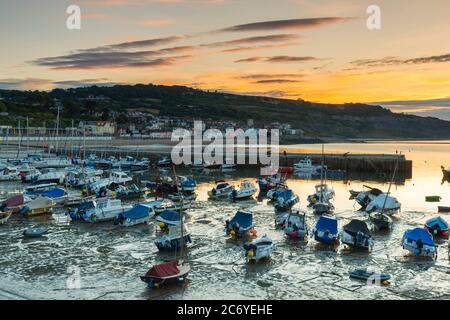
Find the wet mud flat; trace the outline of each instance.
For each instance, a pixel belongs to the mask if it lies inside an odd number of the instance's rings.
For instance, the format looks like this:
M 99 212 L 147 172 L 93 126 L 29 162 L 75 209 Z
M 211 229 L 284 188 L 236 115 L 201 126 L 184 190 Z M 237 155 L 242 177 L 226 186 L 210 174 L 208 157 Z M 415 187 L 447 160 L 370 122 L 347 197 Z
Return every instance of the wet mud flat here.
M 447 241 L 438 241 L 438 260 L 434 261 L 410 257 L 401 247 L 401 238 L 406 229 L 423 225 L 423 221 L 433 213 L 410 211 L 402 211 L 394 221 L 393 232 L 374 233 L 376 243 L 371 253 L 346 250 L 343 245 L 336 248 L 322 247 L 311 238 L 307 241 L 291 241 L 286 239 L 280 230 L 275 229 L 273 207 L 265 202 L 249 201 L 238 203 L 208 201 L 201 199 L 186 214 L 187 226 L 192 233 L 193 243 L 188 249 L 187 256 L 192 268 L 186 284 L 156 289 L 147 289 L 139 277 L 154 264 L 173 259 L 175 255 L 171 253 L 160 254 L 153 242 L 160 236 L 156 223 L 126 228 L 115 226 L 111 223 L 89 224 L 71 222 L 61 209 L 50 215 L 27 219 L 12 217 L 6 225 L 0 226 L 0 267 L 2 274 L 0 281 L 0 297 L 6 299 L 252 299 L 450 299 L 450 266 L 447 254 Z M 224 220 L 231 218 L 238 209 L 252 210 L 258 237 L 266 234 L 274 239 L 275 247 L 271 260 L 249 265 L 244 260 L 243 241 L 228 239 L 224 234 Z M 348 271 L 352 269 L 366 267 L 392 275 L 391 285 L 386 286 L 368 285 L 364 282 L 349 279 Z M 37 225 L 49 227 L 49 233 L 42 238 L 26 239 L 21 236 L 25 228 Z M 349 210 L 336 210 L 340 228 L 353 218 L 367 219 L 366 214 Z M 308 222 L 311 230 L 317 218 L 312 213 L 308 213 Z M 0 189 L 5 190 L 5 185 L 0 183 Z M 9 191 L 15 188 L 9 184 Z

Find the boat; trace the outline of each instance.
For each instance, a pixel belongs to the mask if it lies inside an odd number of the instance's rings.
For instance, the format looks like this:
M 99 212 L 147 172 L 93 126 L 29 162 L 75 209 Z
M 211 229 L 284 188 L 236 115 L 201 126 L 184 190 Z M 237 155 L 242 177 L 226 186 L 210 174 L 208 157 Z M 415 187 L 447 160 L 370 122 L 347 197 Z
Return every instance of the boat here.
M 45 168 L 40 171 L 41 173 L 34 178 L 33 183 L 36 184 L 55 183 L 59 184 L 63 184 L 65 180 L 66 174 L 67 172 L 62 170 L 58 170 L 54 168 Z
M 370 250 L 373 248 L 374 242 L 372 235 L 365 222 L 360 220 L 352 219 L 348 224 L 344 226 L 342 231 L 340 232 L 339 237 L 340 241 L 345 244 L 356 249 L 363 249 Z
M 48 190 L 42 191 L 28 191 L 24 193 L 24 195 L 31 198 L 32 199 L 34 199 L 40 196 L 49 198 L 53 200 L 57 203 L 59 203 L 64 202 L 67 197 L 67 191 L 63 188 L 58 187 L 54 187 L 54 188 Z
M 380 212 L 374 211 L 369 214 L 369 219 L 371 223 L 372 223 L 376 230 L 388 230 L 392 229 L 393 220 L 386 214 L 382 212 Z
M 237 166 L 234 164 L 222 164 L 221 166 L 221 170 L 223 173 L 227 173 L 234 172 L 237 170 Z
M 216 200 L 221 199 L 227 199 L 229 193 L 231 192 L 235 189 L 233 185 L 230 185 L 230 184 L 223 181 L 216 181 L 216 185 L 212 190 L 208 191 L 208 195 L 210 199 Z
M 4 212 L 0 211 L 0 225 L 6 224 L 6 223 L 12 214 L 12 211 L 10 211 Z
M 168 233 L 163 235 L 158 239 L 154 242 L 157 247 L 159 251 L 173 251 L 180 250 L 182 246 L 187 246 L 189 242 L 192 243 L 191 233 L 186 228 L 182 234 L 178 227 L 169 227 Z
M 115 225 L 125 226 L 126 227 L 147 223 L 155 216 L 155 212 L 154 208 L 160 201 L 152 201 L 150 202 L 137 204 L 130 209 L 122 213 L 120 213 L 114 222 Z
M 312 231 L 315 240 L 322 243 L 329 245 L 330 244 L 338 244 L 338 223 L 336 219 L 332 217 L 324 216 L 320 216 L 320 217 Z
M 22 205 L 26 202 L 30 200 L 26 198 L 22 195 L 15 195 L 1 202 L 0 203 L 0 211 L 5 211 L 3 212 L 9 211 L 14 212 L 20 209 Z
M 367 206 L 365 210 L 368 214 L 369 213 L 376 211 L 381 211 L 386 214 L 391 215 L 392 215 L 400 211 L 401 207 L 401 203 L 394 197 L 388 196 L 388 194 L 383 193 L 373 199 Z
M 31 169 L 24 171 L 26 170 L 20 169 L 19 177 L 20 176 L 22 182 L 25 183 L 31 183 L 36 180 L 37 177 L 41 174 L 42 174 L 40 170 L 33 168 L 29 168 Z
M 180 186 L 182 191 L 185 192 L 194 192 L 197 186 L 196 180 L 191 177 L 180 176 L 178 178 L 180 182 Z
M 368 186 L 364 186 L 370 190 L 362 191 L 358 191 L 350 190 L 350 200 L 354 200 L 362 207 L 360 208 L 365 210 L 365 209 L 370 202 L 383 193 L 380 189 L 374 188 Z
M 163 157 L 163 158 L 157 161 L 156 166 L 159 167 L 168 167 L 172 166 L 172 160 L 168 157 Z
M 290 210 L 293 206 L 300 202 L 298 195 L 297 195 L 290 189 L 286 189 L 277 193 L 275 202 L 274 203 L 275 211 L 278 212 L 286 212 Z
M 315 193 L 308 196 L 307 201 L 309 202 L 309 206 L 313 206 L 315 204 L 319 202 L 328 202 L 334 198 L 335 194 L 334 190 L 329 188 L 327 184 L 319 184 L 315 186 Z
M 29 228 L 23 231 L 23 236 L 28 237 L 41 237 L 46 234 L 48 233 L 48 229 L 44 227 L 40 227 L 36 228 Z
M 121 171 L 112 171 L 110 177 L 101 179 L 93 183 L 89 184 L 88 185 L 87 189 L 88 189 L 90 193 L 94 193 L 98 192 L 101 188 L 106 188 L 113 184 L 121 185 L 125 185 L 129 182 L 134 180 L 125 173 Z
M 175 260 L 153 266 L 145 275 L 140 277 L 142 281 L 146 283 L 148 288 L 157 288 L 164 284 L 168 284 L 182 282 L 186 279 L 190 270 L 190 266 L 179 261 Z
M 253 216 L 251 212 L 243 211 L 239 210 L 231 220 L 226 220 L 225 225 L 225 233 L 233 238 L 241 238 L 250 235 L 256 235 L 256 231 L 254 228 L 253 220 Z
M 128 210 L 132 208 L 130 205 L 123 205 L 121 200 L 113 199 L 107 199 L 98 203 L 92 208 L 86 210 L 81 216 L 82 220 L 92 223 L 98 222 L 115 220 L 119 215 L 119 214 L 123 213 Z
M 437 236 L 448 237 L 449 233 L 449 225 L 446 220 L 444 220 L 441 216 L 437 216 L 430 219 L 426 221 L 425 225 L 425 229 L 429 231 L 432 236 Z
M 245 255 L 248 262 L 257 262 L 263 259 L 270 258 L 273 250 L 274 246 L 272 239 L 266 235 L 253 241 L 252 243 L 244 245 Z
M 410 229 L 405 232 L 402 239 L 402 248 L 410 252 L 415 256 L 430 257 L 436 259 L 437 257 L 437 248 L 429 231 L 423 228 L 413 228 L 415 229 Z
M 82 202 L 75 208 L 70 209 L 65 213 L 70 217 L 72 221 L 78 221 L 83 220 L 83 216 L 87 211 L 96 207 L 99 200 L 90 199 Z M 106 200 L 107 199 L 103 199 L 102 201 Z
M 185 201 L 187 202 L 174 201 L 167 199 L 162 199 L 164 200 L 159 200 L 160 204 L 155 206 L 155 211 L 158 215 L 164 211 L 170 210 L 171 211 L 184 211 L 190 208 L 191 206 L 191 202 Z
M 9 166 L 0 171 L 0 182 L 3 181 L 19 181 L 21 180 L 21 176 L 19 175 L 20 171 L 15 167 L 11 167 Z
M 443 166 L 441 166 L 442 171 L 445 178 L 450 177 L 450 168 L 448 169 L 447 169 Z
M 309 233 L 308 228 L 306 221 L 306 212 L 298 210 L 292 210 L 289 214 L 285 222 L 283 230 L 285 234 L 288 238 L 295 239 L 303 239 L 307 237 Z
M 298 162 L 294 164 L 294 173 L 297 174 L 303 174 L 316 175 L 320 174 L 322 166 L 318 165 L 313 165 L 312 160 L 308 157 L 304 159 L 303 159 Z
M 426 196 L 425 199 L 426 202 L 440 202 L 442 198 L 439 196 Z
M 90 196 L 86 197 L 79 195 L 68 195 L 64 202 L 63 201 L 64 206 L 69 207 L 77 206 L 87 201 L 96 199 L 95 198 L 95 196 Z
M 64 158 L 50 158 L 42 159 L 38 158 L 36 161 L 32 161 L 30 164 L 34 167 L 38 169 L 49 168 L 62 168 L 67 167 L 72 165 L 72 163 L 70 159 Z
M 284 190 L 288 189 L 288 186 L 285 184 L 279 184 L 274 188 L 273 188 L 266 192 L 265 197 L 274 202 L 277 198 L 279 193 L 284 191 Z
M 23 205 L 17 212 L 18 214 L 22 214 L 26 216 L 33 216 L 43 214 L 51 213 L 52 208 L 54 207 L 56 203 L 51 199 L 47 197 L 40 196 L 35 199 Z
M 294 168 L 292 167 L 286 166 L 284 166 L 279 168 L 278 172 L 282 174 L 290 174 L 294 172 Z
M 164 231 L 166 231 L 172 226 L 176 226 L 180 223 L 181 215 L 179 212 L 171 210 L 165 210 L 158 214 L 157 213 L 155 220 L 160 223 L 159 224 L 160 228 Z
M 445 213 L 450 213 L 450 207 L 448 206 L 438 206 L 438 212 Z
M 167 195 L 167 198 L 173 202 L 180 202 L 181 200 L 190 201 L 195 201 L 197 197 L 198 196 L 194 193 L 184 194 L 181 195 L 177 193 L 174 193 Z
M 273 188 L 274 188 L 278 185 L 285 182 L 286 178 L 280 174 L 279 173 L 274 175 L 266 177 L 259 177 L 257 181 L 258 184 L 261 191 L 268 191 Z
M 28 192 L 34 193 L 32 192 L 45 192 L 53 189 L 57 187 L 57 184 L 55 183 L 47 183 L 45 184 L 39 184 L 26 187 L 25 190 L 26 194 Z
M 235 201 L 248 199 L 252 197 L 256 194 L 258 190 L 254 184 L 249 181 L 242 181 L 238 190 L 234 189 L 232 192 L 228 193 L 228 199 Z
M 115 193 L 115 198 L 117 199 L 130 201 L 128 200 L 136 200 L 140 199 L 144 197 L 145 193 L 144 191 L 139 189 L 135 184 L 131 184 L 133 185 L 125 186 L 119 185 L 113 190 Z
M 385 283 L 391 279 L 391 276 L 387 274 L 379 273 L 373 271 L 369 271 L 366 269 L 355 269 L 349 272 L 349 277 L 353 279 L 355 279 L 367 281 L 371 283 L 371 284 L 379 282 L 380 284 Z

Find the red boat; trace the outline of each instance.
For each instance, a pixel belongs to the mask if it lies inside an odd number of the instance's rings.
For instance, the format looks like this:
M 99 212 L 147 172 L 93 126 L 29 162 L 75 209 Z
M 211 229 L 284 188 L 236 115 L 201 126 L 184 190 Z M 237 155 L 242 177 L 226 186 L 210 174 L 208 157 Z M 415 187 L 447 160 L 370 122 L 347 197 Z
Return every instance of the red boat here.
M 145 275 L 140 277 L 142 281 L 147 283 L 148 288 L 158 287 L 163 284 L 175 283 L 184 281 L 190 270 L 190 265 L 181 263 L 178 260 L 169 262 L 153 266 Z
M 289 174 L 293 173 L 294 172 L 294 168 L 292 167 L 280 167 L 279 170 L 280 173 Z

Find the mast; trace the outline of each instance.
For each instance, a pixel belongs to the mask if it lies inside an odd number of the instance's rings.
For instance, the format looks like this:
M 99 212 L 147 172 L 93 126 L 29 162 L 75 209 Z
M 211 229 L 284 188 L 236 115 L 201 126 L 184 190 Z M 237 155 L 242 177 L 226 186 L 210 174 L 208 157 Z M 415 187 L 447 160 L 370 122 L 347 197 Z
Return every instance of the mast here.
M 391 178 L 387 193 L 384 200 L 383 206 L 381 212 L 382 213 L 384 212 L 387 199 L 390 193 L 391 187 L 393 183 L 396 173 L 398 166 L 401 153 L 401 151 L 397 157 L 393 173 L 391 177 Z
M 59 104 L 58 103 L 57 111 L 56 128 L 55 137 L 56 141 L 55 152 L 57 156 L 58 154 L 58 146 L 59 126 L 60 110 Z
M 20 121 L 19 119 L 18 126 L 18 135 L 19 133 L 18 139 L 19 137 L 18 144 L 18 148 L 16 158 L 17 160 L 19 157 L 21 146 L 21 139 L 22 141 L 21 134 L 21 126 Z
M 322 154 L 321 171 L 321 176 L 320 193 L 320 202 L 324 201 L 323 200 L 323 192 L 324 174 L 324 144 L 322 144 Z
M 180 191 L 181 187 L 179 184 L 178 177 L 176 173 L 175 165 L 173 165 L 173 170 L 174 174 L 175 184 L 177 188 L 177 192 L 181 199 L 180 216 L 181 237 L 181 241 L 180 256 L 181 260 L 183 258 L 184 250 L 183 250 L 185 245 L 184 236 L 184 229 L 182 211 L 183 207 L 184 197 Z
M 27 130 L 26 128 L 27 144 L 27 155 L 29 152 L 29 119 L 27 115 L 26 122 L 26 126 Z

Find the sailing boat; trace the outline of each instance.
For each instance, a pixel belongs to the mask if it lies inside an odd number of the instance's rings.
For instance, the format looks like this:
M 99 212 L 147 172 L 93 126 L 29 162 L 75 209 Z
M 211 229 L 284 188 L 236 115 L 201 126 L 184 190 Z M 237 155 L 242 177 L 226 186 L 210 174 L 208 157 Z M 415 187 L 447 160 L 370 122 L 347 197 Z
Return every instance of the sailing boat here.
M 309 206 L 313 208 L 314 213 L 319 215 L 331 213 L 334 209 L 334 207 L 330 201 L 335 196 L 334 190 L 328 188 L 328 185 L 324 182 L 326 182 L 326 169 L 324 163 L 324 146 L 322 143 L 322 151 L 321 174 L 321 180 L 320 184 L 315 186 L 316 190 L 315 194 L 309 196 L 308 200 L 310 204 Z
M 177 283 L 184 282 L 187 276 L 191 269 L 189 263 L 182 260 L 184 252 L 183 250 L 186 244 L 184 241 L 184 226 L 182 214 L 180 214 L 180 233 L 181 237 L 180 256 L 181 260 L 178 260 L 175 252 L 175 260 L 168 262 L 160 264 L 155 265 L 147 271 L 145 275 L 140 277 L 143 282 L 147 283 L 147 288 L 157 288 L 164 284 Z M 175 171 L 175 167 L 173 167 L 173 170 L 177 185 L 178 185 L 177 176 Z M 180 194 L 182 201 L 183 203 L 183 198 Z M 181 193 L 179 189 L 178 192 Z

